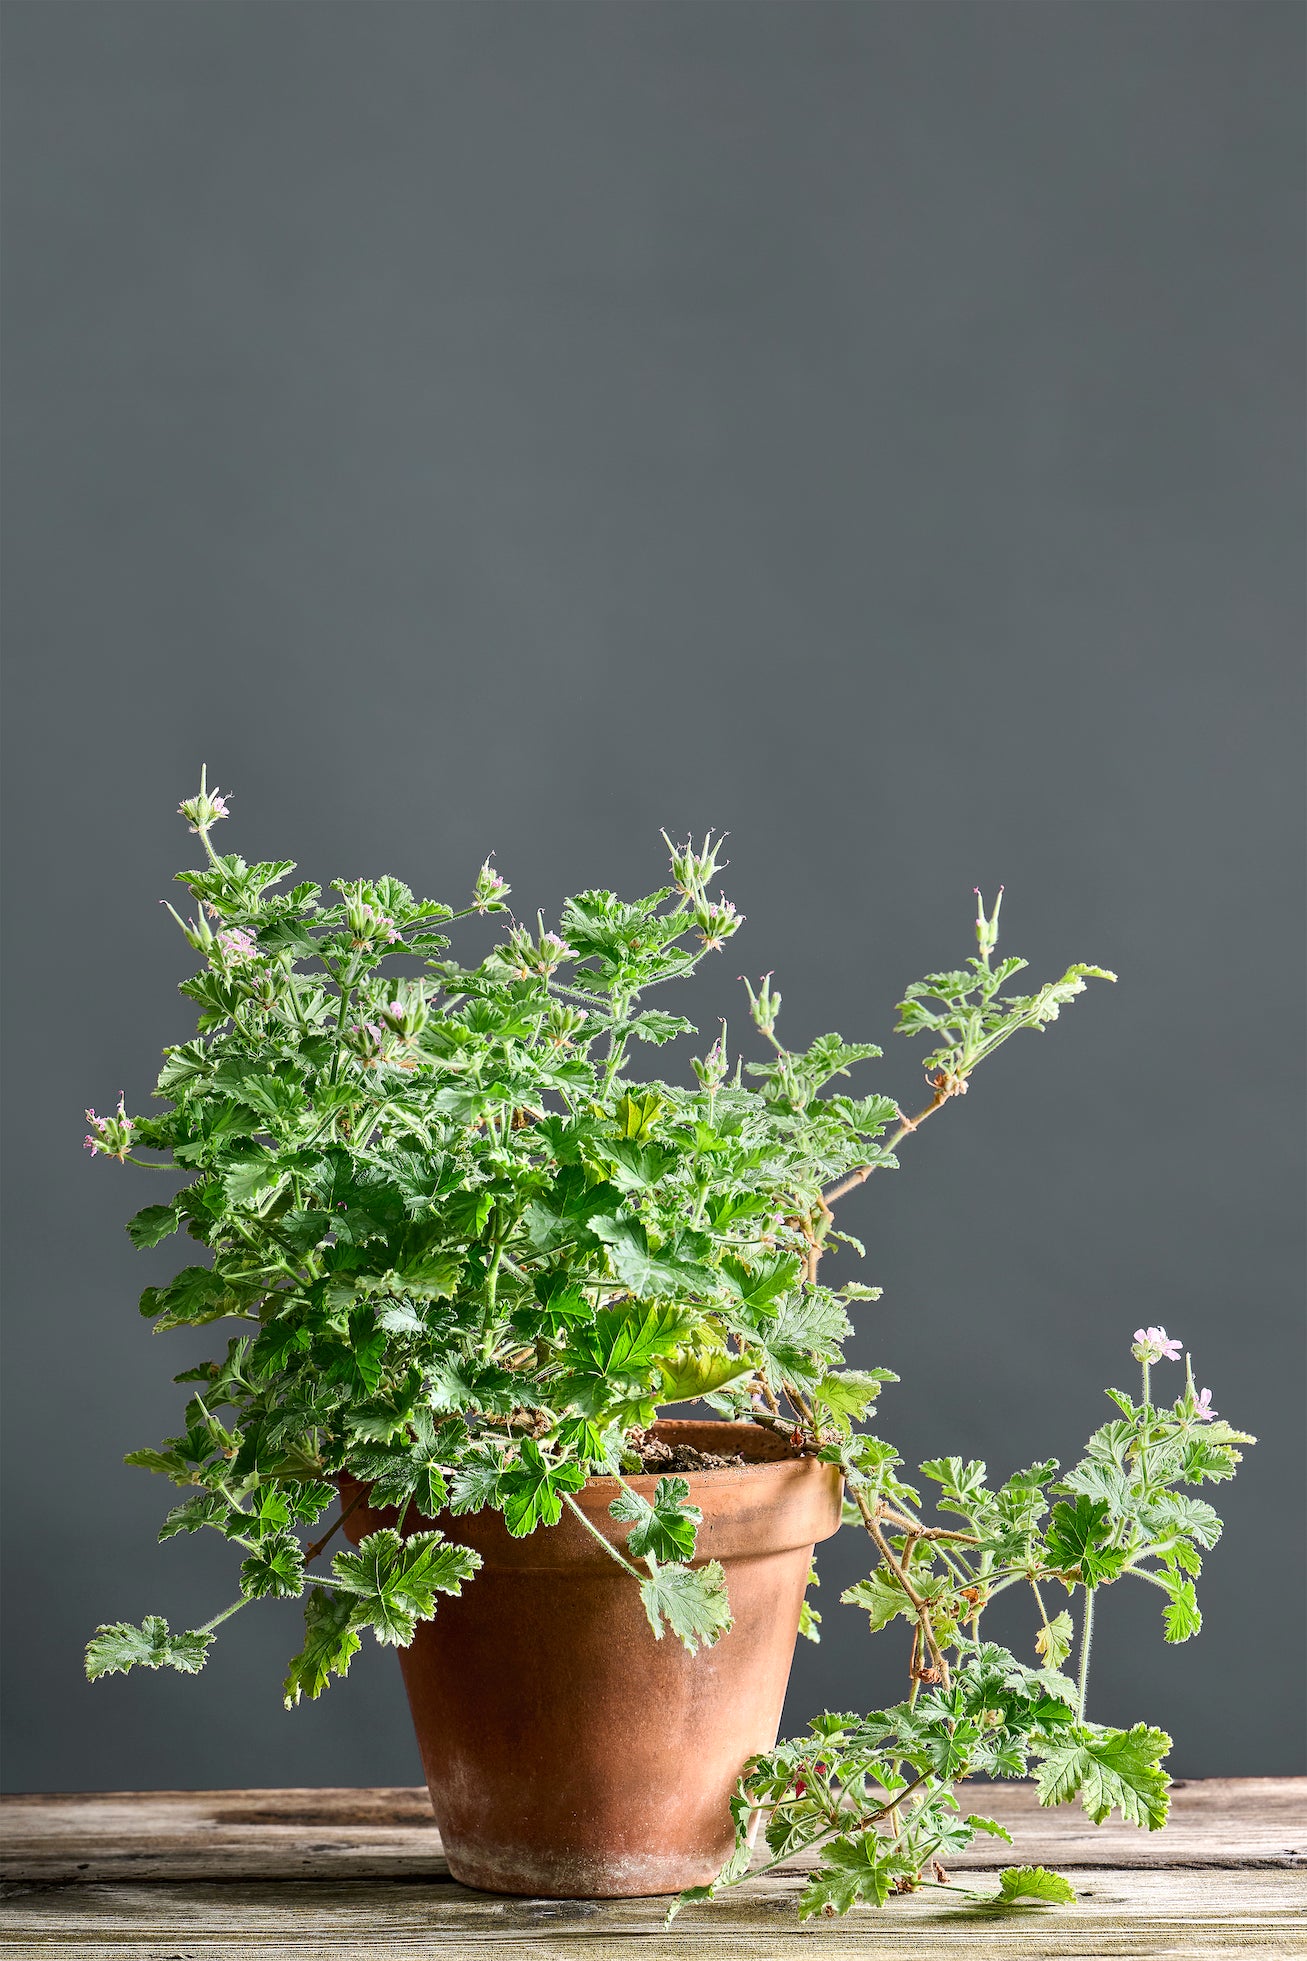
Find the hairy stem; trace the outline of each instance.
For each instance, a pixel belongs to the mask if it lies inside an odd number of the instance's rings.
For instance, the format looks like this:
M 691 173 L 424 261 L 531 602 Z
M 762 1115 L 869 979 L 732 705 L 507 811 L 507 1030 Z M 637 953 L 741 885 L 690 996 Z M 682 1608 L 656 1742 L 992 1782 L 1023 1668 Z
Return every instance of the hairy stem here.
M 562 1493 L 563 1500 L 586 1529 L 615 1561 L 629 1574 L 639 1582 L 644 1577 L 634 1565 L 611 1544 L 570 1494 Z
M 1086 1586 L 1085 1591 L 1077 1692 L 1077 1716 L 1082 1724 L 1085 1720 L 1085 1707 L 1092 1640 L 1094 1600 L 1094 1588 Z
M 947 1100 L 950 1092 L 942 1086 L 937 1086 L 931 1101 L 912 1119 L 903 1119 L 898 1129 L 890 1139 L 887 1148 L 892 1154 L 902 1140 L 913 1132 Z M 853 1171 L 823 1196 L 823 1207 L 828 1208 L 863 1183 L 877 1167 L 872 1163 Z
M 249 1603 L 247 1599 L 241 1598 L 213 1617 L 193 1632 L 203 1635 L 210 1633 L 236 1612 Z

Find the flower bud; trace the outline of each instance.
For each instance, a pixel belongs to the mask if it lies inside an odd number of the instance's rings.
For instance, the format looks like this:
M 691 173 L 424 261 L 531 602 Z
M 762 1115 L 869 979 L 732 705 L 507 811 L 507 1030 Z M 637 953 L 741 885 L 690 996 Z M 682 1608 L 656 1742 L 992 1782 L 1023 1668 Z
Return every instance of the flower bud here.
M 976 936 L 982 958 L 987 961 L 996 946 L 998 938 L 998 922 L 1004 888 L 1000 885 L 991 916 L 986 916 L 983 898 L 978 887 L 974 890 L 977 902 Z
M 196 796 L 183 800 L 178 807 L 178 813 L 184 817 L 193 833 L 205 833 L 216 822 L 229 816 L 228 802 L 216 787 L 211 793 L 207 787 L 207 770 L 202 768 L 200 792 Z
M 342 1032 L 342 1042 L 345 1047 L 368 1066 L 373 1066 L 383 1058 L 388 1034 L 387 1029 L 379 1023 L 367 1021 L 346 1027 Z
M 774 1031 L 783 997 L 771 988 L 771 973 L 762 977 L 756 994 L 746 979 L 744 983 L 749 999 L 751 1016 L 761 1032 L 771 1035 Z
M 547 1025 L 551 1045 L 557 1048 L 566 1048 L 571 1046 L 574 1039 L 586 1025 L 589 1017 L 581 1010 L 554 1000 L 551 1004 Z
M 479 914 L 504 909 L 504 903 L 511 889 L 507 881 L 495 870 L 487 858 L 478 872 L 474 887 L 474 907 Z
M 713 1045 L 705 1058 L 692 1058 L 692 1067 L 701 1086 L 711 1094 L 717 1090 L 727 1075 L 729 1068 L 725 1037 L 725 1023 L 722 1035 Z
M 558 933 L 544 930 L 542 921 L 538 919 L 539 936 L 534 938 L 528 929 L 514 926 L 507 935 L 507 957 L 509 966 L 523 979 L 533 976 L 547 977 L 566 960 L 577 958 L 576 953 Z
M 183 919 L 166 899 L 158 902 L 165 906 L 179 927 L 187 941 L 194 950 L 208 954 L 214 944 L 214 936 L 204 916 L 206 907 L 200 906 L 198 920 Z
M 406 1040 L 416 1037 L 427 1023 L 429 1006 L 425 991 L 420 983 L 404 981 L 395 984 L 388 1001 L 380 1010 L 380 1019 L 386 1028 Z
M 673 882 L 677 890 L 689 900 L 706 901 L 706 888 L 718 869 L 719 856 L 724 837 L 715 841 L 710 832 L 706 835 L 701 849 L 696 851 L 691 839 L 682 847 L 675 847 L 665 831 L 662 834 L 669 851 Z

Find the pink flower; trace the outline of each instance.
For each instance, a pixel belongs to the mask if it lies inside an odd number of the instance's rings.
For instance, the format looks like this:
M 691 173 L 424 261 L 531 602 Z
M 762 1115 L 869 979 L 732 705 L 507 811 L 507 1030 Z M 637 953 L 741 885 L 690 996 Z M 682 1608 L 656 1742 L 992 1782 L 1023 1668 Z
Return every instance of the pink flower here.
M 1152 1363 L 1162 1359 L 1180 1360 L 1181 1344 L 1179 1340 L 1168 1337 L 1164 1328 L 1151 1326 L 1135 1331 L 1133 1352 L 1136 1358 L 1142 1362 Z
M 1211 1390 L 1203 1388 L 1196 1399 L 1195 1414 L 1199 1421 L 1211 1422 L 1218 1414 L 1211 1405 Z
M 245 929 L 231 928 L 217 933 L 217 943 L 223 955 L 230 965 L 240 965 L 256 959 L 258 955 L 257 943 Z

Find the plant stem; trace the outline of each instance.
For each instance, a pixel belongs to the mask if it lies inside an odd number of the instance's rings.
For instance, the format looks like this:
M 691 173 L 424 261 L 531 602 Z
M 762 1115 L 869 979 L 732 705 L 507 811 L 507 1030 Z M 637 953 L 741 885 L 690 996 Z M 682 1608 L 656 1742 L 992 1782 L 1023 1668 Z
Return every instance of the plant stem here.
M 564 1502 L 584 1526 L 611 1557 L 629 1574 L 639 1582 L 644 1578 L 637 1568 L 632 1564 L 611 1544 L 570 1494 L 562 1493 Z
M 249 1603 L 247 1599 L 242 1597 L 193 1632 L 203 1635 L 211 1632 L 241 1608 Z
M 1077 1718 L 1082 1724 L 1085 1719 L 1085 1707 L 1088 1675 L 1092 1641 L 1094 1597 L 1094 1588 L 1086 1586 L 1082 1626 L 1077 1699 Z
M 948 1092 L 942 1088 L 936 1088 L 932 1101 L 914 1118 L 903 1120 L 886 1147 L 889 1152 L 894 1152 L 901 1141 L 914 1131 L 947 1100 Z M 877 1166 L 869 1164 L 850 1173 L 833 1188 L 824 1195 L 823 1203 L 827 1208 L 865 1181 Z

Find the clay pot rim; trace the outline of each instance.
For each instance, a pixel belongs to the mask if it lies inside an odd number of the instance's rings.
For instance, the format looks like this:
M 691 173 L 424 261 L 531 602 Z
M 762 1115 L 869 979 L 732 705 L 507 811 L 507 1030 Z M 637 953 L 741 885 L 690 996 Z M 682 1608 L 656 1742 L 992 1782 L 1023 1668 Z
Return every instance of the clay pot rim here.
M 707 1444 L 720 1443 L 729 1447 L 732 1441 L 748 1442 L 755 1447 L 764 1439 L 767 1446 L 762 1453 L 740 1464 L 697 1469 L 658 1468 L 616 1476 L 602 1473 L 587 1478 L 585 1491 L 610 1486 L 615 1494 L 621 1482 L 636 1488 L 655 1485 L 660 1478 L 675 1477 L 696 1481 L 721 1481 L 818 1461 L 814 1454 L 793 1451 L 767 1426 L 732 1420 L 659 1418 L 653 1426 L 654 1434 L 671 1443 L 683 1442 L 695 1448 L 705 1448 L 690 1433 L 700 1436 L 707 1432 Z
M 773 1453 L 745 1464 L 704 1471 L 638 1473 L 623 1482 L 651 1497 L 660 1476 L 680 1476 L 688 1482 L 691 1501 L 702 1500 L 704 1534 L 692 1564 L 717 1557 L 766 1556 L 830 1539 L 840 1527 L 839 1467 L 814 1456 L 790 1455 L 782 1442 L 762 1426 L 664 1418 L 665 1431 L 688 1442 L 687 1432 L 718 1442 L 721 1430 L 735 1430 L 754 1449 Z M 455 1540 L 475 1546 L 489 1566 L 523 1571 L 543 1568 L 602 1569 L 610 1565 L 609 1554 L 594 1536 L 620 1547 L 624 1527 L 611 1519 L 609 1508 L 621 1487 L 616 1476 L 591 1477 L 573 1495 L 576 1506 L 586 1514 L 588 1526 L 564 1507 L 559 1522 L 518 1538 L 508 1534 L 500 1514 L 491 1508 L 427 1522 Z M 384 1507 L 375 1512 L 366 1503 L 345 1524 L 346 1535 L 356 1545 L 364 1532 L 397 1522 L 398 1512 Z M 335 1482 L 348 1505 L 362 1486 L 352 1473 L 342 1472 Z

